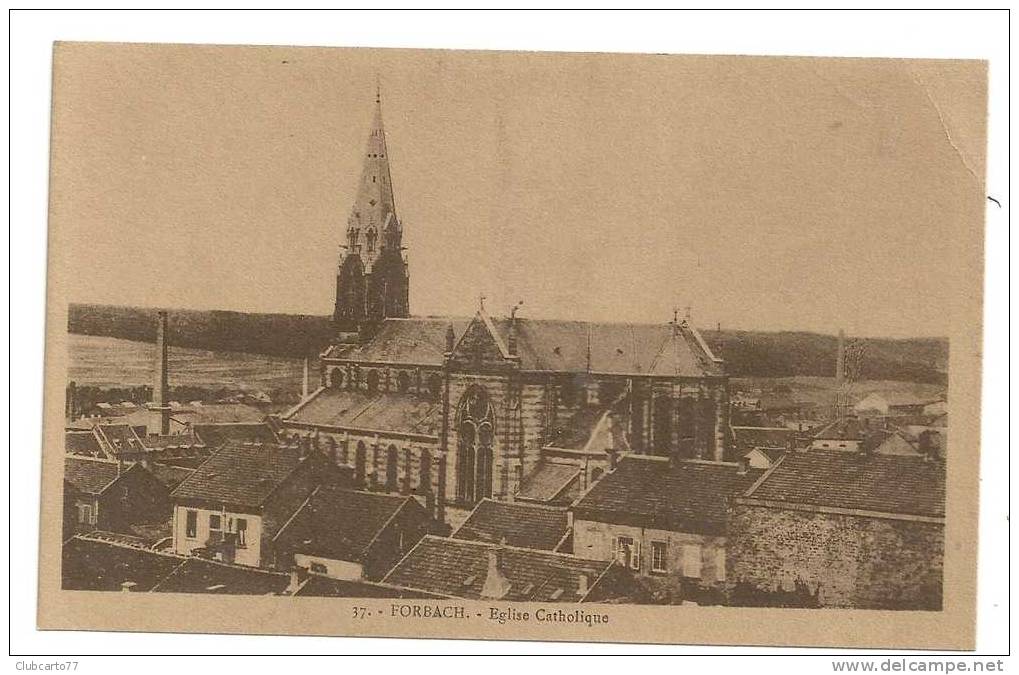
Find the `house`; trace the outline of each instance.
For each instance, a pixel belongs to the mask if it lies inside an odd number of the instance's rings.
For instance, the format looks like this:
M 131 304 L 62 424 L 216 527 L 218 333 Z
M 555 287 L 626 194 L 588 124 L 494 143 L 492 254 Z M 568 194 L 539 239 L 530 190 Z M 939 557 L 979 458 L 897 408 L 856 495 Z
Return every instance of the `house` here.
M 783 447 L 755 447 L 744 454 L 742 459 L 746 461 L 751 469 L 767 469 L 774 465 L 781 456 L 789 450 Z
M 117 462 L 74 456 L 64 456 L 64 509 L 65 539 L 75 533 L 96 530 L 106 530 L 132 534 L 140 527 L 162 524 L 170 518 L 171 502 L 167 487 L 141 465 L 132 465 L 125 468 Z
M 69 590 L 244 595 L 290 595 L 302 597 L 402 598 L 436 598 L 431 595 L 365 581 L 346 581 L 324 577 L 303 570 L 288 574 L 151 550 L 142 543 L 109 533 L 93 532 L 75 536 L 65 542 L 62 552 L 62 589 Z
M 912 415 L 923 414 L 925 407 L 932 402 L 929 398 L 923 398 L 909 392 L 875 392 L 868 395 L 856 403 L 853 409 L 859 415 L 878 416 Z
M 68 590 L 111 591 L 131 591 L 142 592 L 149 591 L 187 560 L 180 556 L 159 552 L 132 544 L 111 541 L 85 534 L 75 536 L 64 542 L 62 549 L 62 589 Z
M 911 438 L 906 434 L 898 430 L 888 430 L 876 434 L 872 440 L 873 452 L 884 455 L 920 456 L 921 454 L 918 444 L 915 439 Z
M 648 601 L 647 594 L 627 570 L 615 562 L 580 558 L 571 555 L 475 541 L 468 541 L 427 535 L 383 578 L 383 583 L 405 589 L 432 594 L 447 598 L 539 602 L 620 602 L 639 603 Z
M 702 588 L 723 585 L 727 578 L 727 516 L 730 500 L 746 491 L 764 473 L 743 464 L 692 460 L 676 461 L 640 456 L 628 456 L 620 461 L 616 469 L 605 476 L 572 506 L 574 553 L 585 558 L 616 561 L 636 574 L 660 596 L 678 600 Z
M 323 576 L 349 581 L 365 579 L 378 580 L 426 534 L 434 531 L 436 525 L 426 509 L 413 497 L 383 494 L 326 486 L 317 487 L 272 538 L 276 569 L 302 568 Z
M 197 553 L 230 562 L 257 567 L 268 567 L 272 561 L 271 549 L 272 539 L 319 485 L 342 485 L 350 479 L 320 454 L 294 447 L 271 444 L 261 445 L 236 445 L 228 444 L 211 456 L 173 491 L 173 551 L 184 556 Z
M 66 454 L 130 463 L 138 462 L 146 466 L 156 462 L 190 463 L 198 464 L 210 454 L 203 440 L 190 431 L 161 436 L 156 435 L 146 436 L 143 427 L 134 427 L 129 424 L 103 421 L 88 424 L 86 428 L 71 427 L 65 431 L 65 450 Z
M 802 587 L 808 589 L 813 602 L 819 606 L 876 609 L 941 609 L 945 508 L 945 463 L 930 458 L 862 452 L 801 452 L 788 453 L 734 503 L 729 524 L 729 555 L 732 581 L 766 593 Z
M 291 583 L 290 574 L 277 573 L 245 566 L 194 557 L 189 557 L 151 588 L 151 592 L 166 593 L 213 594 L 226 595 L 286 595 Z
M 737 455 L 748 460 L 752 468 L 763 469 L 769 468 L 780 455 L 796 446 L 798 432 L 794 428 L 784 427 L 766 427 L 732 426 L 734 451 Z
M 860 450 L 868 436 L 869 428 L 864 421 L 853 417 L 848 417 L 833 421 L 814 432 L 810 442 L 810 450 L 836 450 L 850 452 L 855 452 Z
M 502 502 L 484 498 L 475 508 L 460 527 L 449 536 L 456 539 L 505 544 L 511 546 L 561 552 L 572 552 L 570 516 L 566 508 L 521 502 Z
M 323 576 L 313 573 L 306 573 L 291 582 L 292 596 L 299 597 L 387 598 L 398 599 L 443 599 L 442 596 L 404 589 L 375 582 L 342 580 Z

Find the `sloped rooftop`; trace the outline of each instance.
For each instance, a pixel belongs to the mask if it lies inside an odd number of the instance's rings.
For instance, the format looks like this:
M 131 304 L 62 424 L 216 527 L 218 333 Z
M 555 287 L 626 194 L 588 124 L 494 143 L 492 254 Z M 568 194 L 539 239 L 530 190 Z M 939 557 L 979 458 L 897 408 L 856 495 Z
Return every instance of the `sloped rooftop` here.
M 399 510 L 413 501 L 413 497 L 391 495 L 323 486 L 317 489 L 284 528 L 276 535 L 276 539 L 297 535 L 302 542 L 296 550 L 337 560 L 358 561 L 372 542 Z
M 391 431 L 432 436 L 438 435 L 441 422 L 441 403 L 428 398 L 412 394 L 384 393 L 369 394 L 363 391 L 351 391 L 325 388 L 320 390 L 311 398 L 285 418 L 285 422 L 320 425 L 356 429 Z
M 465 522 L 451 536 L 457 539 L 507 544 L 511 546 L 552 551 L 561 543 L 569 529 L 567 510 L 563 507 L 555 507 L 533 504 L 504 502 L 484 498 L 469 515 Z
M 71 484 L 82 493 L 97 495 L 102 494 L 106 488 L 118 479 L 122 472 L 117 462 L 65 456 L 64 467 L 64 480 Z
M 722 365 L 710 354 L 694 329 L 686 324 L 651 324 L 605 323 L 518 318 L 516 325 L 517 354 L 523 370 L 542 371 L 701 377 L 724 375 Z M 363 362 L 382 362 L 438 366 L 443 363 L 446 331 L 451 324 L 458 340 L 471 321 L 460 318 L 407 318 L 386 320 L 373 338 L 365 345 L 336 345 L 327 350 L 326 357 Z M 493 318 L 490 322 L 502 344 L 507 344 L 510 318 Z
M 274 445 L 250 446 L 227 445 L 215 453 L 200 466 L 173 491 L 172 498 L 176 500 L 189 499 L 211 501 L 243 506 L 258 507 L 292 474 L 300 467 L 303 461 L 300 449 Z
M 613 565 L 612 561 L 587 560 L 568 555 L 478 542 L 444 538 L 428 535 L 397 564 L 384 579 L 384 583 L 450 597 L 481 599 L 489 566 L 489 553 L 494 552 L 498 557 L 500 570 L 511 586 L 502 600 L 542 602 L 580 602 L 587 593 L 577 593 L 582 587 L 581 575 L 585 576 L 588 589 L 593 588 L 599 578 Z
M 667 461 L 630 456 L 622 459 L 614 470 L 605 474 L 573 507 L 575 518 L 595 521 L 618 522 L 683 532 L 717 535 L 725 533 L 728 506 L 731 499 L 743 493 L 763 474 L 763 470 L 751 469 L 741 474 L 736 464 L 699 461 L 681 461 L 671 465 Z
M 934 517 L 945 517 L 945 467 L 941 461 L 926 461 L 921 457 L 850 452 L 801 451 L 787 454 L 784 459 L 773 467 L 761 483 L 745 494 L 753 499 L 823 507 L 854 509 L 888 513 Z

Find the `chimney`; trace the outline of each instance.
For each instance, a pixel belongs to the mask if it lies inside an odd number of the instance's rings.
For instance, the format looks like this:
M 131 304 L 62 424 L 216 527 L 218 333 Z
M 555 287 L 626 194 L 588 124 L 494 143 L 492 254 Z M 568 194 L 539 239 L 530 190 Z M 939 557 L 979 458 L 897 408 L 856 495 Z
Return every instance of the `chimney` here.
M 615 470 L 617 465 L 618 459 L 618 451 L 614 448 L 610 448 L 605 452 L 607 452 L 609 464 L 609 470 L 611 471 Z
M 845 337 L 844 330 L 840 329 L 838 336 L 836 362 L 835 382 L 836 388 L 840 388 L 844 384 L 845 368 Z
M 447 325 L 445 337 L 445 350 L 447 354 L 452 352 L 454 348 L 455 342 L 455 334 L 452 323 Z
M 288 585 L 285 591 L 285 595 L 292 595 L 297 592 L 308 577 L 308 572 L 307 568 L 295 565 L 291 571 Z
M 305 356 L 303 364 L 302 396 L 300 400 L 305 401 L 309 396 L 309 360 L 307 356 Z
M 517 355 L 516 313 L 523 304 L 522 299 L 511 309 L 507 343 L 507 349 L 510 355 L 513 356 Z
M 120 584 L 122 592 L 132 592 L 137 583 L 132 581 L 125 581 Z
M 589 580 L 586 574 L 582 573 L 578 577 L 577 582 L 578 580 L 577 596 L 583 597 L 587 595 L 589 591 Z
M 480 597 L 485 599 L 498 600 L 504 598 L 508 593 L 511 587 L 511 583 L 504 575 L 501 568 L 501 554 L 502 550 L 501 547 L 491 549 L 488 553 L 488 568 L 485 581 L 481 591 Z
M 76 415 L 76 401 L 77 397 L 76 384 L 73 380 L 68 383 L 66 394 L 65 409 L 66 417 L 69 422 L 73 422 Z
M 147 429 L 147 433 L 157 433 L 164 436 L 169 434 L 171 409 L 167 402 L 168 396 L 168 346 L 167 342 L 168 320 L 166 311 L 159 311 L 157 317 L 155 372 L 153 386 L 152 400 L 148 407 L 153 414 L 153 423 Z

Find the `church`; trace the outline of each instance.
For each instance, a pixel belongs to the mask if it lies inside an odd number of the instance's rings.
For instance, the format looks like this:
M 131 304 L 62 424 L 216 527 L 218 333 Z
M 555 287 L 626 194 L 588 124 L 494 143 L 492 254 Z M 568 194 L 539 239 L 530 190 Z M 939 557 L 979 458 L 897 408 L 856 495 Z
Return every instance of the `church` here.
M 319 387 L 281 417 L 282 434 L 291 438 L 311 440 L 337 463 L 352 467 L 356 482 L 366 489 L 414 495 L 441 521 L 454 523 L 484 498 L 562 505 L 571 503 L 628 453 L 710 461 L 732 461 L 729 427 L 729 384 L 723 364 L 687 317 L 656 324 L 600 323 L 535 319 L 487 314 L 483 299 L 471 318 L 422 318 L 411 316 L 409 268 L 394 198 L 380 99 L 377 95 L 356 198 L 349 215 L 336 277 L 335 340 L 322 354 Z

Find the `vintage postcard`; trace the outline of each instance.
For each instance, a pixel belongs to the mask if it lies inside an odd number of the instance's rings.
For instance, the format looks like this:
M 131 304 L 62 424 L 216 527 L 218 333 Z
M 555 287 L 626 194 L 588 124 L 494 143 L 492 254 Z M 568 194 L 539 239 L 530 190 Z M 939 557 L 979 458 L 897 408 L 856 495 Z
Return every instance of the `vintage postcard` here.
M 54 47 L 48 309 L 39 626 L 45 628 L 764 645 L 973 649 L 974 631 L 987 63 L 954 61 L 57 43 Z

